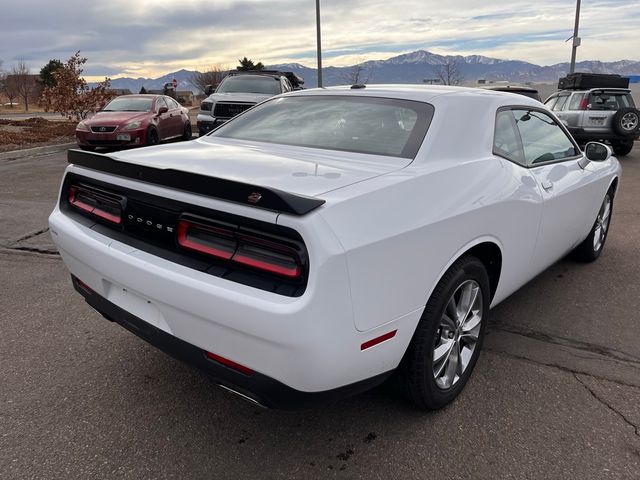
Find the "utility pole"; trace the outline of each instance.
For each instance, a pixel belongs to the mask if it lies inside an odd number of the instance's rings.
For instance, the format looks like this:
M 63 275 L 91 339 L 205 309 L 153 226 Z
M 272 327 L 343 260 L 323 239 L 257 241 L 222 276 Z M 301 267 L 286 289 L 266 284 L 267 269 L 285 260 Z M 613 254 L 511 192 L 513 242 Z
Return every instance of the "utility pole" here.
M 570 69 L 570 73 L 574 73 L 575 70 L 576 56 L 578 46 L 580 46 L 581 40 L 579 36 L 578 37 L 579 24 L 580 10 L 581 0 L 577 0 L 575 20 L 574 31 L 572 38 L 573 42 L 572 43 L 572 51 Z
M 317 69 L 318 87 L 323 87 L 322 74 L 322 64 L 321 41 L 320 13 L 320 0 L 316 0 L 316 19 L 317 41 Z

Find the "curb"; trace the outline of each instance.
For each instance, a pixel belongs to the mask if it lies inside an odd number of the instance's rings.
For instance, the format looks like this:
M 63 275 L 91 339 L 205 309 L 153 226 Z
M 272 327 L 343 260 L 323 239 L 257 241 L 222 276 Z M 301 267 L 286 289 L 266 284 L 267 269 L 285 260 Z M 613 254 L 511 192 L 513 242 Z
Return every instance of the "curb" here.
M 54 153 L 66 150 L 77 145 L 74 141 L 73 143 L 69 143 L 31 148 L 0 153 L 0 160 L 9 160 L 32 156 L 36 156 Z

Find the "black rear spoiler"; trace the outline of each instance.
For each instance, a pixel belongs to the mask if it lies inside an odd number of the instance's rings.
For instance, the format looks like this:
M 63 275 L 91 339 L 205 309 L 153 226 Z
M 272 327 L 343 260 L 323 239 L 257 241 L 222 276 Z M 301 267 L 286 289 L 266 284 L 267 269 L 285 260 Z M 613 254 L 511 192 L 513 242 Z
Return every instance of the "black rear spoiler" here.
M 159 169 L 116 160 L 104 154 L 87 152 L 73 149 L 68 151 L 68 163 L 98 171 L 185 191 L 263 209 L 297 215 L 304 215 L 324 204 L 325 200 L 308 197 L 290 193 L 271 188 L 247 184 L 231 180 L 222 179 L 173 169 Z

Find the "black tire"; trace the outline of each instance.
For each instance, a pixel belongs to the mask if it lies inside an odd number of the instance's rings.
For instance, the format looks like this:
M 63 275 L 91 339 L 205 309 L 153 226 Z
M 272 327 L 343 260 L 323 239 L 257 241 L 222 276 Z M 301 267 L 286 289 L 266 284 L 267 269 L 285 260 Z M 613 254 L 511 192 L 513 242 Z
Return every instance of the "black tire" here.
M 629 141 L 617 142 L 612 144 L 614 152 L 617 156 L 624 156 L 630 153 L 633 148 L 634 140 L 627 140 Z
M 79 148 L 84 151 L 94 152 L 96 149 L 96 147 L 94 146 L 80 145 Z
M 185 124 L 183 134 L 183 141 L 187 141 L 192 139 L 192 129 L 190 121 L 187 121 Z
M 157 130 L 153 127 L 149 127 L 148 131 L 147 132 L 147 138 L 146 145 L 149 146 L 157 145 L 159 143 L 159 139 Z
M 599 257 L 603 249 L 608 233 L 613 211 L 613 201 L 614 197 L 612 188 L 606 193 L 593 226 L 585 240 L 574 249 L 573 253 L 573 257 L 578 260 L 584 262 L 593 262 Z M 608 213 L 606 208 L 607 202 L 609 206 Z
M 456 261 L 444 275 L 437 285 L 428 301 L 412 340 L 398 370 L 397 379 L 400 386 L 411 401 L 419 408 L 433 410 L 441 408 L 454 400 L 464 387 L 473 370 L 481 348 L 487 322 L 490 300 L 490 288 L 488 274 L 482 262 L 473 256 L 465 255 Z M 438 385 L 442 378 L 437 380 L 434 368 L 434 352 L 437 346 L 441 348 L 447 346 L 441 342 L 448 342 L 452 337 L 443 325 L 445 310 L 449 314 L 448 306 L 457 293 L 471 283 L 479 288 L 478 294 L 481 304 L 477 310 L 481 315 L 477 330 L 477 339 L 469 360 L 461 375 L 455 381 L 455 374 L 451 386 Z M 435 364 L 437 369 L 444 364 L 453 360 L 444 360 Z M 458 343 L 458 332 L 453 334 L 453 344 Z M 472 304 L 467 315 L 471 315 L 475 311 Z M 465 345 L 464 339 L 460 338 L 459 346 Z M 448 351 L 454 353 L 455 346 Z M 445 364 L 443 370 L 448 370 Z
M 615 113 L 612 119 L 612 126 L 615 132 L 626 137 L 635 135 L 640 129 L 640 112 L 634 108 L 622 108 Z

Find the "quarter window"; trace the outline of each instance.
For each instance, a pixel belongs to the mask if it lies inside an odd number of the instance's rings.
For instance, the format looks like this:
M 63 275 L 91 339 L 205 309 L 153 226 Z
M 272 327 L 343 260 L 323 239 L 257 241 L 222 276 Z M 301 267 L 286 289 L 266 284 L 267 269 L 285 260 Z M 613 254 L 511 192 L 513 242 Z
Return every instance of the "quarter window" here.
M 519 134 L 517 128 L 513 111 L 509 110 L 498 111 L 496 119 L 493 148 L 493 153 L 519 164 L 525 166 L 524 154 Z
M 580 105 L 585 95 L 584 93 L 574 93 L 572 97 L 571 98 L 569 105 L 568 110 L 574 111 L 580 109 Z
M 565 104 L 566 104 L 569 97 L 569 95 L 558 96 L 558 101 L 556 102 L 552 108 L 553 111 L 560 111 L 564 109 Z

